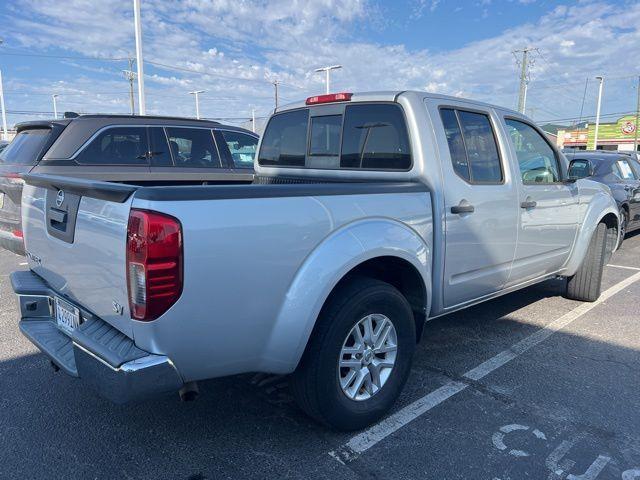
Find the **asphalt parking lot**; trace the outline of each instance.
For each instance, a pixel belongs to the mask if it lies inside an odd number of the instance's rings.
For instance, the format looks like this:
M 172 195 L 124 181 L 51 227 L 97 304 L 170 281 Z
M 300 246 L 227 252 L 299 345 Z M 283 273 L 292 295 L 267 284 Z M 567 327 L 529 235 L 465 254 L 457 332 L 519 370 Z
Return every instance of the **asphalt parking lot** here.
M 605 270 L 603 300 L 591 305 L 562 299 L 560 281 L 551 281 L 428 323 L 406 388 L 392 415 L 368 430 L 350 434 L 330 432 L 301 414 L 288 394 L 286 377 L 247 375 L 204 382 L 197 402 L 180 403 L 177 394 L 141 404 L 117 407 L 95 396 L 77 381 L 52 371 L 46 359 L 18 331 L 16 309 L 7 274 L 24 266 L 24 258 L 0 251 L 0 440 L 0 478 L 147 478 L 152 479 L 301 478 L 487 479 L 492 480 L 541 479 L 559 480 L 640 479 L 640 234 L 627 240 Z

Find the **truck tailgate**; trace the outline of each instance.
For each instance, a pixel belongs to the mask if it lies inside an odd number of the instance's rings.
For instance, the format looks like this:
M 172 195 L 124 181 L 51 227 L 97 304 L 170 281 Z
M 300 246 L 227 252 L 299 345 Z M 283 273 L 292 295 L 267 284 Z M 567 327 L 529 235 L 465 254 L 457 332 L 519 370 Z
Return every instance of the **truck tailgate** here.
M 137 187 L 42 175 L 25 175 L 25 184 L 22 200 L 22 217 L 26 251 L 30 268 L 47 282 L 50 287 L 61 295 L 84 307 L 128 336 L 133 336 L 128 303 L 126 272 L 126 242 L 128 218 L 132 194 Z

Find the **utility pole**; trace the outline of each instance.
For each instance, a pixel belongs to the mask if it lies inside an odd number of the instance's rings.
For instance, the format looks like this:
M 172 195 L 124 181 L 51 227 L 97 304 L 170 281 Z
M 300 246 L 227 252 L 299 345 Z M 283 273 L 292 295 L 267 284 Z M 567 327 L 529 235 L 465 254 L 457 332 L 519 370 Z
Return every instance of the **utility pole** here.
M 640 108 L 640 76 L 638 77 L 637 98 L 637 104 L 636 113 L 635 126 L 634 147 L 634 151 L 637 155 L 638 149 L 638 130 L 639 126 Z
M 0 102 L 1 112 L 2 116 L 3 140 L 8 140 L 8 135 L 7 122 L 5 105 L 4 96 L 2 72 L 0 68 Z M 0 46 L 3 42 L 3 39 L 0 38 Z
M 517 50 L 513 52 L 513 54 L 522 53 L 521 67 L 520 80 L 518 104 L 518 111 L 524 114 L 526 107 L 526 101 L 528 85 L 529 68 L 532 63 L 529 56 L 529 52 L 536 49 L 531 47 L 526 47 L 522 50 Z
M 191 94 L 195 96 L 196 112 L 196 119 L 200 119 L 199 99 L 199 94 L 206 92 L 203 90 L 199 90 L 195 91 L 192 91 L 188 93 Z
M 600 119 L 601 103 L 603 86 L 604 78 L 601 76 L 597 76 L 595 77 L 599 82 L 598 97 L 597 101 L 596 118 L 595 124 L 594 141 L 594 150 L 597 150 L 598 134 Z
M 274 86 L 275 99 L 275 103 L 274 114 L 276 110 L 277 111 L 279 103 L 279 99 L 278 92 L 279 81 L 278 80 L 274 80 L 272 83 Z
M 129 83 L 129 91 L 130 109 L 131 115 L 135 115 L 135 111 L 134 88 L 134 81 L 136 77 L 136 73 L 133 70 L 133 62 L 134 62 L 133 58 L 129 58 L 128 62 L 129 64 L 129 70 L 123 70 L 123 73 L 126 79 Z
M 139 108 L 140 115 L 146 115 L 145 93 L 144 88 L 143 58 L 142 45 L 142 32 L 141 21 L 140 4 L 141 0 L 133 0 L 134 6 L 134 23 L 136 47 L 136 57 L 138 86 Z
M 325 72 L 326 76 L 325 82 L 326 84 L 326 94 L 330 94 L 330 71 L 337 69 L 341 69 L 343 65 L 331 65 L 333 66 L 329 66 L 318 68 L 314 71 L 317 72 Z
M 57 107 L 57 96 L 58 98 L 59 94 L 52 94 L 53 106 L 54 115 L 54 119 L 56 119 L 58 118 Z
M 252 108 L 252 132 L 254 133 L 256 132 L 255 119 L 255 108 Z

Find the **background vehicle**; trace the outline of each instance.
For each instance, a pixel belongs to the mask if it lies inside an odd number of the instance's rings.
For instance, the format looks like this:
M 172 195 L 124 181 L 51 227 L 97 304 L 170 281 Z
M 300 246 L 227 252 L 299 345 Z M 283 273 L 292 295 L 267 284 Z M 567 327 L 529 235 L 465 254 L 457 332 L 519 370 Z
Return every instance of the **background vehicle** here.
M 603 264 L 617 239 L 618 209 L 606 186 L 594 181 L 567 179 L 566 161 L 538 128 L 519 113 L 476 102 L 417 91 L 322 95 L 280 109 L 269 121 L 259 147 L 256 185 L 142 187 L 28 174 L 23 199 L 27 255 L 31 271 L 12 274 L 13 290 L 20 296 L 23 333 L 67 373 L 80 377 L 107 397 L 119 402 L 182 388 L 183 395 L 193 391 L 194 381 L 244 372 L 292 373 L 292 390 L 302 408 L 318 420 L 339 429 L 358 429 L 375 421 L 391 408 L 409 375 L 413 352 L 426 319 L 437 317 L 559 275 L 567 278 L 567 297 L 591 302 L 599 298 Z
M 640 164 L 632 156 L 624 154 L 592 152 L 594 151 L 581 152 L 577 151 L 567 155 L 571 161 L 569 175 L 578 178 L 589 178 L 607 185 L 616 201 L 619 209 L 621 222 L 620 227 L 621 234 L 619 243 L 621 244 L 626 233 L 640 229 Z
M 166 183 L 199 184 L 215 184 L 235 182 L 250 183 L 253 178 L 253 158 L 258 140 L 258 136 L 242 128 L 222 125 L 216 122 L 179 118 L 144 116 L 85 115 L 59 120 L 26 122 L 18 125 L 16 138 L 0 155 L 0 246 L 24 255 L 20 214 L 20 201 L 22 190 L 21 175 L 28 172 L 52 174 L 142 185 L 161 185 Z

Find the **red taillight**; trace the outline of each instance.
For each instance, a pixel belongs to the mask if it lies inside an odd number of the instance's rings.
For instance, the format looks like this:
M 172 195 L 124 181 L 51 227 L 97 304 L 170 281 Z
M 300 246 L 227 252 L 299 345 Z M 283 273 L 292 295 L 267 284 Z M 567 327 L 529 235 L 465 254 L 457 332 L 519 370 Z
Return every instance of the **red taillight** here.
M 14 173 L 5 173 L 3 176 L 6 178 L 9 183 L 24 185 L 24 181 L 22 178 L 20 174 Z
M 181 226 L 178 220 L 171 216 L 151 211 L 131 209 L 127 233 L 127 279 L 130 309 L 132 318 L 147 321 L 156 319 L 168 310 L 177 300 L 181 294 L 183 285 L 182 272 L 183 255 Z
M 14 229 L 12 232 L 13 236 L 20 238 L 23 238 L 23 234 L 22 230 Z
M 316 96 L 308 97 L 306 100 L 306 105 L 311 105 L 327 103 L 336 102 L 346 101 L 350 101 L 353 94 L 344 92 L 342 93 L 328 94 Z

